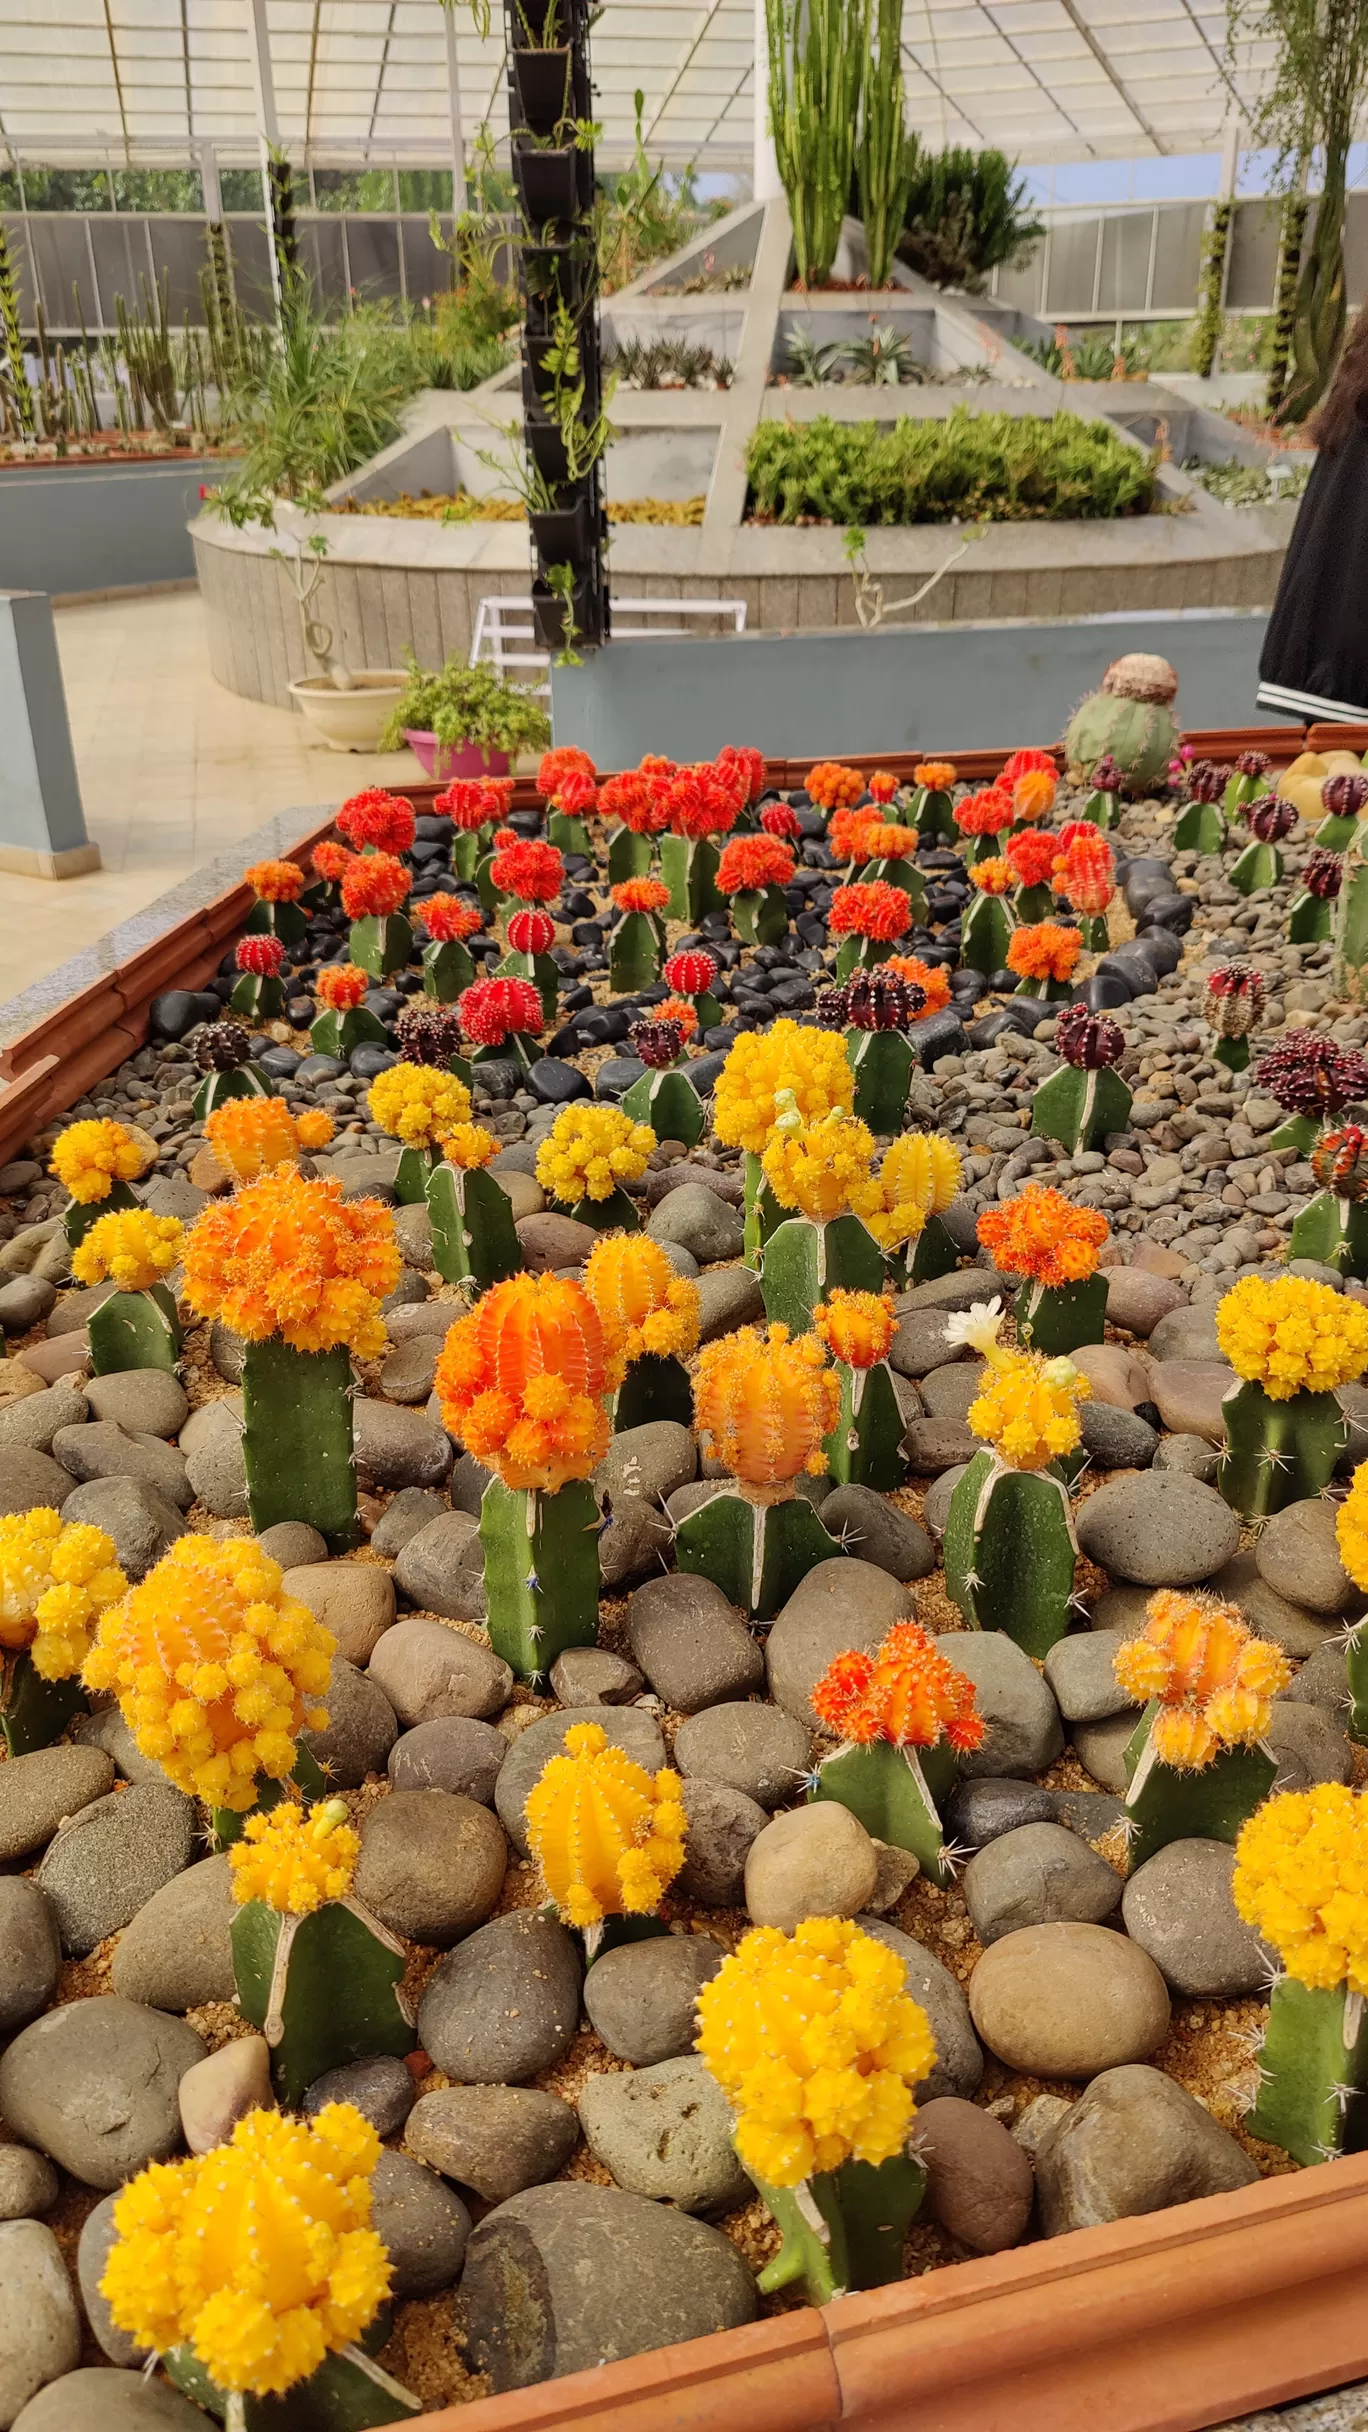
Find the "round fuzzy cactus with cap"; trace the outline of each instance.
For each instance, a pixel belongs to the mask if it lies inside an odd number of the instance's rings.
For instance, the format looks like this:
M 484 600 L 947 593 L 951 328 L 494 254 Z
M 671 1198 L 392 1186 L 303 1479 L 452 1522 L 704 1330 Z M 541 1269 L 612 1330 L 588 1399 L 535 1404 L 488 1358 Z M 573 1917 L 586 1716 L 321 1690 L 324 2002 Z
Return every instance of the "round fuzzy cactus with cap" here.
M 1152 654 L 1130 653 L 1115 661 L 1105 673 L 1099 690 L 1085 699 L 1071 719 L 1064 739 L 1069 775 L 1082 780 L 1091 778 L 1104 755 L 1126 793 L 1135 796 L 1149 793 L 1164 782 L 1180 735 L 1171 708 L 1179 680 L 1168 662 Z

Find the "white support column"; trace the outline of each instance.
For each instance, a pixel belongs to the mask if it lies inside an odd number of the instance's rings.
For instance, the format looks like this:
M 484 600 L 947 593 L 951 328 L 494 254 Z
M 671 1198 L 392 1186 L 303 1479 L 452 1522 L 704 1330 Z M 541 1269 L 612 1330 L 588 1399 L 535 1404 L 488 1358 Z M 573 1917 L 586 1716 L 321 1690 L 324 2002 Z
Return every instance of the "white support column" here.
M 753 150 L 753 195 L 756 200 L 771 201 L 783 192 L 768 114 L 769 64 L 766 0 L 754 0 L 754 38 L 753 92 L 754 102 Z
M 468 198 L 463 133 L 462 97 L 456 31 L 456 8 L 449 4 L 442 7 L 444 27 L 450 114 L 453 187 L 453 215 L 458 216 L 468 208 Z
M 1221 187 L 1221 200 L 1234 200 L 1237 185 L 1239 158 L 1243 125 L 1237 112 L 1226 120 L 1223 132 Z
M 278 317 L 282 309 L 282 283 L 271 191 L 271 155 L 279 147 L 279 130 L 265 0 L 244 0 L 255 98 L 272 289 Z
M 221 183 L 215 145 L 210 141 L 202 140 L 196 146 L 201 176 L 205 220 L 211 224 L 221 223 L 223 216 Z

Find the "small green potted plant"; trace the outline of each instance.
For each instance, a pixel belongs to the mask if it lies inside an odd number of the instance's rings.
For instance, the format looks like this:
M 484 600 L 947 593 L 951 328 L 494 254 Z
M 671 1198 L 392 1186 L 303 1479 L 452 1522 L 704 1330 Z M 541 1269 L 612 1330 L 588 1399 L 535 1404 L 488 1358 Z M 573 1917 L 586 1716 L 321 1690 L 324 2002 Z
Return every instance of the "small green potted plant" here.
M 519 755 L 539 753 L 550 742 L 550 722 L 541 704 L 523 687 L 500 678 L 489 665 L 471 666 L 454 656 L 436 673 L 419 667 L 412 655 L 407 658 L 409 681 L 383 732 L 381 749 L 395 749 L 407 741 L 428 775 L 445 784 L 452 779 L 504 775 Z

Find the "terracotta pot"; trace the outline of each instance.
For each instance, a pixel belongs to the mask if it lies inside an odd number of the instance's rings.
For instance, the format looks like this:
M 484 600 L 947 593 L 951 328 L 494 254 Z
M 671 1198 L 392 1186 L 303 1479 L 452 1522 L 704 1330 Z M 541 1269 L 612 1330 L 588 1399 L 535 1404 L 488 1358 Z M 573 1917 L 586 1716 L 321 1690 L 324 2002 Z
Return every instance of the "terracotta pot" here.
M 405 729 L 405 738 L 427 775 L 438 784 L 445 785 L 457 779 L 505 776 L 510 768 L 509 756 L 468 740 L 455 745 L 444 745 L 431 731 Z
M 415 2432 L 729 2432 L 1001 2432 L 1017 2425 L 1045 2432 L 1185 2432 L 1362 2377 L 1368 2369 L 1368 2311 L 1361 2298 L 1368 2253 L 1368 2156 L 1359 2156 L 1220 2196 L 935 2271 L 908 2282 L 631 2359 L 415 2420 Z

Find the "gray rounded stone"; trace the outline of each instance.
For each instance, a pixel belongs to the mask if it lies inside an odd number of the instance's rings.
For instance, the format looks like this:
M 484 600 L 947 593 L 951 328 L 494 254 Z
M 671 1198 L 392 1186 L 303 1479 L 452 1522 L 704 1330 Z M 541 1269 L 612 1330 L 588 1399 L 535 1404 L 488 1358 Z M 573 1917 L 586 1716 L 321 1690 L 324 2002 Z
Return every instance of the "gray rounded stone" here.
M 881 1495 L 862 1485 L 839 1486 L 822 1502 L 822 1524 L 853 1555 L 904 1583 L 926 1578 L 935 1569 L 935 1550 L 925 1528 Z
M 358 2059 L 328 2071 L 306 2088 L 300 2109 L 310 2117 L 333 2102 L 349 2103 L 361 2112 L 384 2141 L 401 2132 L 417 2100 L 415 2080 L 403 2060 L 385 2054 Z
M 816 1565 L 801 1582 L 773 1622 L 765 1648 L 770 1694 L 776 1703 L 810 1729 L 819 1728 L 819 1720 L 809 1703 L 811 1691 L 836 1656 L 849 1650 L 874 1652 L 892 1623 L 913 1613 L 913 1601 L 907 1587 L 874 1565 L 846 1556 Z
M 418 1411 L 359 1397 L 354 1406 L 354 1442 L 358 1481 L 368 1487 L 397 1489 L 408 1486 L 440 1486 L 445 1482 L 452 1464 L 452 1447 L 444 1430 Z
M 118 1562 L 131 1582 L 141 1580 L 186 1528 L 179 1509 L 153 1488 L 131 1477 L 97 1479 L 75 1488 L 62 1505 L 63 1518 L 69 1522 L 83 1522 L 105 1530 L 114 1541 Z
M 63 1510 L 66 1502 L 76 1490 L 69 1472 L 48 1454 L 21 1448 L 0 1450 L 0 1517 L 25 1514 L 30 1510 L 47 1507 Z
M 947 1837 L 970 1851 L 983 1848 L 1003 1834 L 1011 1834 L 1026 1825 L 1056 1821 L 1052 1793 L 1014 1778 L 987 1777 L 982 1779 L 957 1781 L 946 1799 L 943 1812 Z
M 700 1183 L 687 1183 L 674 1188 L 651 1213 L 645 1228 L 650 1237 L 662 1243 L 676 1243 L 685 1249 L 704 1267 L 741 1256 L 744 1244 L 742 1214 Z
M 1225 1358 L 1217 1336 L 1214 1307 L 1208 1304 L 1194 1307 L 1184 1306 L 1174 1308 L 1159 1318 L 1148 1336 L 1148 1351 L 1151 1358 L 1160 1361 L 1220 1362 Z
M 398 1717 L 378 1681 L 338 1656 L 334 1658 L 325 1704 L 330 1719 L 326 1730 L 305 1730 L 299 1738 L 325 1768 L 332 1787 L 340 1790 L 358 1788 L 371 1774 L 382 1774 L 399 1733 Z
M 394 1588 L 388 1575 L 375 1564 L 337 1560 L 293 1567 L 282 1575 L 282 1594 L 301 1603 L 314 1614 L 336 1643 L 334 1651 L 360 1667 L 368 1661 L 383 1633 L 395 1620 Z
M 982 1954 L 972 1976 L 969 1994 L 971 2015 L 979 2037 L 1009 2068 L 1045 2078 L 1091 2078 L 1102 2070 L 1147 2057 L 1164 2040 L 1170 2025 L 1170 2003 L 1162 1974 L 1147 1954 L 1121 1934 L 1088 1922 L 1055 1922 L 1031 1926 L 1006 1934 Z
M 1349 1696 L 1346 1645 L 1341 1641 L 1333 1640 L 1316 1649 L 1302 1664 L 1282 1696 L 1283 1701 L 1324 1706 L 1338 1720 L 1347 1711 Z
M 483 1550 L 477 1526 L 467 1514 L 448 1511 L 423 1523 L 398 1549 L 394 1579 L 409 1601 L 423 1611 L 450 1619 L 469 1620 L 482 1618 L 487 1608 L 483 1576 Z
M 565 1708 L 528 1726 L 515 1740 L 501 1770 L 495 1790 L 495 1808 L 519 1856 L 529 1855 L 525 1823 L 526 1799 L 551 1756 L 562 1753 L 567 1730 L 579 1723 L 598 1723 L 610 1745 L 619 1748 L 652 1775 L 666 1765 L 664 1738 L 650 1715 L 641 1709 L 594 1706 L 586 1708 Z
M 1083 1503 L 1076 1523 L 1080 1550 L 1116 1577 L 1153 1586 L 1179 1586 L 1207 1580 L 1238 1551 L 1239 1519 L 1217 1491 L 1180 1472 L 1153 1470 L 1108 1481 Z
M 745 1866 L 751 1845 L 768 1820 L 765 1810 L 754 1800 L 726 1784 L 705 1776 L 683 1780 L 681 1796 L 688 1821 L 684 1863 L 675 1885 L 680 1896 L 708 1906 L 737 1907 L 743 1904 Z
M 354 1879 L 356 1893 L 392 1932 L 428 1946 L 447 1948 L 487 1918 L 498 1899 L 506 1873 L 508 1853 L 503 1828 L 488 1809 L 469 1799 L 439 1790 L 394 1791 L 370 1810 L 361 1827 L 361 1848 Z
M 1248 1626 L 1259 1636 L 1271 1640 L 1296 1660 L 1310 1655 L 1337 1636 L 1337 1625 L 1280 1595 L 1260 1574 L 1255 1547 L 1237 1553 L 1208 1584 L 1212 1592 L 1238 1605 Z
M 46 2157 L 25 2146 L 3 2143 L 0 2147 L 0 2222 L 32 2218 L 48 2211 L 57 2201 L 60 2190 L 58 2174 Z
M 1087 1772 L 1108 1791 L 1122 1797 L 1128 1786 L 1125 1764 L 1125 1752 L 1139 1719 L 1139 1708 L 1131 1708 L 1121 1714 L 1096 1723 L 1077 1723 L 1071 1726 L 1071 1738 L 1076 1754 Z
M 1255 2184 L 1259 2175 L 1254 2161 L 1190 2094 L 1160 2070 L 1132 2064 L 1108 2068 L 1097 2075 L 1036 2154 L 1035 2167 L 1042 2225 L 1048 2237 L 1160 2210 L 1173 2205 Z
M 57 1295 L 53 1284 L 32 1275 L 22 1275 L 0 1284 L 0 1327 L 6 1335 L 21 1335 L 46 1318 L 55 1306 Z
M 923 1501 L 923 1523 L 938 1545 L 944 1535 L 954 1490 L 967 1470 L 967 1462 L 943 1472 L 927 1486 Z
M 52 1905 L 65 1953 L 83 1958 L 108 1935 L 120 1931 L 157 1891 L 190 1866 L 198 1836 L 194 1803 L 169 1784 L 124 1787 L 83 1808 L 51 1841 L 35 1877 Z
M 970 1860 L 960 1884 L 977 1939 L 985 1948 L 1019 1928 L 1063 1921 L 1100 1924 L 1116 1910 L 1122 1891 L 1120 1878 L 1105 1860 L 1074 1834 L 1056 1822 L 1036 1822 L 995 1837 Z
M 152 1368 L 137 1368 L 90 1377 L 83 1388 L 95 1419 L 112 1421 L 130 1434 L 150 1434 L 169 1439 L 177 1435 L 189 1416 L 189 1402 L 184 1387 L 171 1371 Z
M 1034 1776 L 1044 1772 L 1062 1751 L 1064 1740 L 1058 1710 L 1048 1685 L 1027 1656 L 1005 1632 L 965 1631 L 943 1634 L 937 1641 L 938 1651 L 974 1685 L 977 1711 L 987 1726 L 981 1746 L 959 1762 L 962 1777 Z
M 458 1794 L 486 1806 L 492 1805 L 497 1777 L 509 1752 L 509 1741 L 491 1725 L 473 1718 L 446 1716 L 420 1724 L 398 1737 L 389 1753 L 388 1774 L 395 1791 L 434 1789 Z
M 198 1501 L 218 1519 L 248 1518 L 249 1508 L 241 1425 L 229 1411 L 211 1427 L 207 1427 L 186 1450 L 188 1478 Z M 224 1405 L 216 1404 L 207 1407 L 219 1411 Z
M 926 1416 L 962 1421 L 966 1419 L 969 1407 L 979 1394 L 981 1369 L 977 1361 L 960 1359 L 932 1369 L 917 1381 L 917 1391 Z
M 997 2253 L 1018 2244 L 1026 2234 L 1034 2198 L 1034 2180 L 1029 2156 L 1002 2122 L 974 2104 L 952 2097 L 937 2097 L 932 2103 L 918 2102 L 915 2129 L 917 2148 L 928 2170 L 926 2202 L 929 2212 L 951 2236 L 972 2253 Z
M 0 2114 L 11 2128 L 88 2186 L 110 2190 L 153 2160 L 164 2160 L 178 2148 L 181 2137 L 177 2090 L 185 2071 L 206 2056 L 203 2041 L 180 2019 L 112 1995 L 63 2004 L 23 2029 L 0 2058 Z
M 372 2175 L 372 2225 L 383 2242 L 391 2264 L 393 2297 L 400 2300 L 430 2296 L 452 2285 L 459 2276 L 472 2227 L 467 2208 L 437 2174 L 406 2154 L 385 2150 Z
M 1206 1484 L 1214 1484 L 1220 1457 L 1218 1448 L 1199 1435 L 1188 1432 L 1178 1432 L 1161 1437 L 1155 1452 L 1153 1466 L 1159 1470 L 1170 1470 L 1191 1476 Z
M 460 2301 L 472 2360 L 498 2394 L 751 2322 L 758 2306 L 754 2275 L 737 2250 L 721 2233 L 671 2208 L 615 2188 L 559 2181 L 521 2192 L 486 2216 L 470 2239 Z
M 30 2219 L 0 2222 L 0 2285 L 5 2297 L 0 2313 L 0 2424 L 12 2425 L 29 2400 L 46 2384 L 71 2371 L 80 2360 L 81 2330 L 75 2295 L 57 2240 L 47 2227 Z
M 589 1968 L 584 1985 L 584 2006 L 591 2024 L 611 2053 L 641 2068 L 692 2051 L 697 2030 L 696 2001 L 704 1985 L 715 1975 L 725 1954 L 721 1946 L 707 1935 L 667 1934 L 624 1944 L 607 1952 Z
M 54 1746 L 8 1760 L 0 1769 L 0 1863 L 20 1858 L 47 1845 L 65 1818 L 74 1815 L 111 1791 L 115 1777 L 113 1762 L 102 1750 L 88 1747 Z
M 1266 1980 L 1270 1954 L 1255 1932 L 1238 1917 L 1231 1890 L 1236 1853 L 1225 1842 L 1192 1838 L 1170 1842 L 1136 1871 L 1125 1887 L 1121 1909 L 1128 1935 L 1159 1965 L 1173 1993 L 1198 2000 L 1253 1994 Z
M 394 1345 L 383 1361 L 379 1374 L 379 1382 L 384 1393 L 394 1402 L 406 1405 L 425 1403 L 433 1390 L 437 1360 L 442 1346 L 440 1334 L 426 1333 Z
M 886 1945 L 903 1962 L 906 1993 L 924 2009 L 935 2041 L 937 2057 L 933 2069 L 916 2089 L 918 2103 L 949 2095 L 971 2099 L 981 2084 L 984 2061 L 965 1994 L 947 1967 L 915 1938 L 877 1916 L 865 1913 L 857 1921 L 862 1929 Z
M 87 1419 L 88 1407 L 84 1393 L 66 1381 L 57 1383 L 0 1406 L 0 1450 L 25 1449 L 46 1453 L 52 1452 L 57 1434 L 76 1427 Z
M 553 2179 L 569 2159 L 579 2140 L 578 2122 L 573 2108 L 556 2095 L 531 2088 L 496 2085 L 472 2085 L 444 2088 L 420 2099 L 406 2124 L 406 2147 L 446 2177 L 472 2189 L 487 2203 L 498 2203 L 529 2186 Z
M 158 1762 L 141 1754 L 118 1705 L 101 1708 L 92 1714 L 77 1714 L 68 1729 L 73 1743 L 100 1749 L 112 1759 L 120 1779 L 140 1785 L 165 1786 L 168 1778 Z
M 811 1766 L 811 1741 L 805 1728 L 791 1715 L 772 1705 L 747 1702 L 712 1706 L 682 1723 L 676 1735 L 673 1764 L 686 1779 L 701 1776 L 726 1784 L 769 1811 L 795 1800 Z
M 569 1932 L 553 1919 L 532 1910 L 515 1911 L 480 1927 L 439 1962 L 425 1988 L 417 2023 L 419 2042 L 445 2074 L 458 2083 L 517 2084 L 567 2056 L 577 2032 L 580 2006 L 580 1959 Z
M 140 2372 L 85 2368 L 64 2375 L 37 2394 L 14 2420 L 14 2432 L 203 2432 L 203 2413 L 168 2384 L 146 2380 Z
M 151 1435 L 139 1440 L 107 1421 L 61 1427 L 51 1442 L 53 1454 L 80 1484 L 100 1478 L 130 1477 L 146 1485 L 184 1512 L 195 1498 L 183 1456 L 174 1447 Z
M 705 1343 L 715 1340 L 744 1326 L 764 1321 L 765 1311 L 758 1276 L 746 1267 L 728 1267 L 701 1274 L 699 1280 L 700 1342 Z
M 141 2367 L 150 2352 L 138 2346 L 132 2336 L 115 2325 L 108 2302 L 99 2288 L 115 2238 L 114 2215 L 118 2199 L 117 2193 L 104 2196 L 85 2219 L 78 2241 L 76 2271 L 81 2297 L 92 2332 L 100 2348 L 115 2366 Z
M 571 1647 L 563 1650 L 550 1669 L 549 1681 L 552 1692 L 564 1707 L 599 1704 L 618 1705 L 633 1703 L 645 1686 L 644 1676 L 627 1659 L 596 1647 Z
M 665 1513 L 643 1499 L 629 1495 L 620 1499 L 611 1520 L 599 1540 L 601 1586 L 605 1593 L 648 1575 L 653 1577 L 669 1565 L 674 1531 Z
M 853 1917 L 872 1901 L 878 1882 L 878 1861 L 872 1840 L 856 1816 L 837 1802 L 823 1800 L 776 1815 L 752 1845 L 746 1864 L 745 1885 L 746 1907 L 754 1923 L 791 1932 L 805 1919 L 818 1916 Z
M 304 1522 L 284 1521 L 275 1524 L 260 1534 L 258 1541 L 260 1549 L 281 1565 L 282 1571 L 326 1562 L 328 1554 L 326 1541 L 318 1530 Z
M 763 1688 L 765 1671 L 762 1651 L 723 1593 L 711 1580 L 692 1574 L 676 1573 L 648 1582 L 633 1593 L 629 1605 L 629 1636 L 635 1662 L 667 1707 L 690 1716 Z
M 673 2203 L 686 2213 L 724 2213 L 750 2201 L 755 2189 L 732 2149 L 732 2116 L 723 2094 L 698 2057 L 671 2058 L 628 2074 L 602 2073 L 588 2079 L 579 2099 L 579 2117 L 591 2152 L 610 2171 L 617 2186 L 637 2194 Z
M 0 1875 L 0 2037 L 11 2034 L 45 2009 L 57 1985 L 62 1960 L 55 1916 L 43 1892 L 31 1880 L 20 1876 Z
M 1123 1633 L 1094 1628 L 1090 1633 L 1079 1633 L 1055 1643 L 1044 1660 L 1044 1676 L 1066 1722 L 1094 1722 L 1126 1710 L 1131 1702 L 1116 1680 L 1114 1660 Z
M 660 1507 L 671 1493 L 697 1476 L 698 1452 L 691 1430 L 674 1421 L 660 1419 L 627 1429 L 614 1436 L 594 1475 L 594 1484 L 616 1510 L 625 1499 L 636 1498 Z
M 409 1487 L 394 1495 L 372 1534 L 370 1542 L 373 1551 L 392 1560 L 430 1522 L 447 1515 L 440 1493 L 431 1488 Z
M 1265 1739 L 1278 1761 L 1279 1770 L 1273 1787 L 1275 1791 L 1304 1789 L 1320 1782 L 1348 1783 L 1351 1770 L 1351 1753 L 1345 1732 L 1322 1706 L 1275 1699 Z
M 1152 1464 L 1159 1440 L 1158 1431 L 1135 1412 L 1118 1408 L 1098 1399 L 1083 1402 L 1079 1413 L 1083 1447 L 1097 1467 L 1105 1469 L 1146 1469 Z
M 368 1676 L 381 1688 L 400 1722 L 409 1727 L 447 1715 L 484 1719 L 500 1713 L 512 1697 L 513 1675 L 509 1665 L 489 1648 L 441 1622 L 411 1616 L 394 1624 L 379 1640 L 370 1659 Z
M 1327 1618 L 1348 1614 L 1362 1606 L 1363 1596 L 1339 1561 L 1335 1507 L 1319 1500 L 1303 1500 L 1285 1507 L 1268 1519 L 1253 1549 L 1259 1574 L 1273 1591 L 1295 1605 Z
M 181 2013 L 204 2002 L 233 2000 L 236 1989 L 229 1930 L 235 1909 L 231 1893 L 231 1866 L 226 1851 L 192 1865 L 152 1895 L 121 1934 L 112 1963 L 111 1978 L 115 1991 L 129 2000 Z

